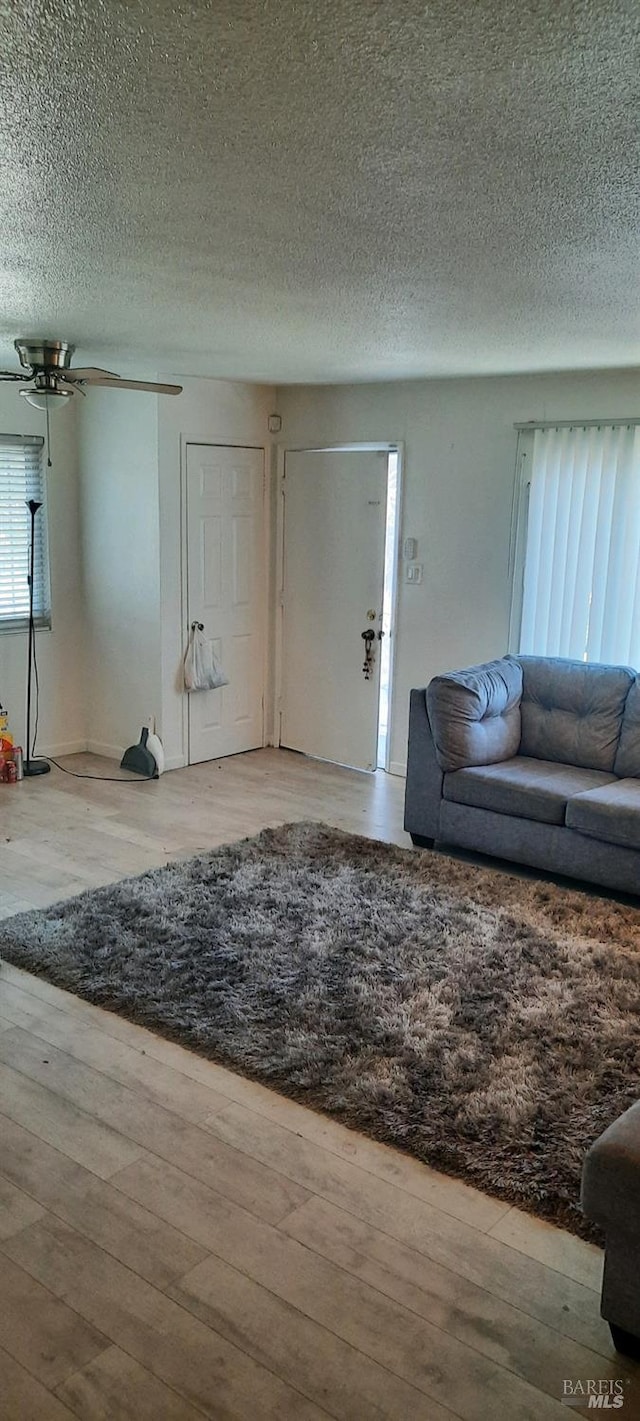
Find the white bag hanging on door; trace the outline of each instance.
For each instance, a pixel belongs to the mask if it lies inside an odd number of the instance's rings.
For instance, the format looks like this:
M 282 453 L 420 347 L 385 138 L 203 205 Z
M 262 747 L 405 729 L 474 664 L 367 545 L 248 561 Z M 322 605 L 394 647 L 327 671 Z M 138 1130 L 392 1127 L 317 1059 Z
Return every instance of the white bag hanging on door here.
M 203 623 L 192 622 L 189 643 L 184 660 L 184 685 L 187 692 L 215 689 L 229 684 L 229 679 L 224 672 L 215 655 L 212 641 L 205 635 Z

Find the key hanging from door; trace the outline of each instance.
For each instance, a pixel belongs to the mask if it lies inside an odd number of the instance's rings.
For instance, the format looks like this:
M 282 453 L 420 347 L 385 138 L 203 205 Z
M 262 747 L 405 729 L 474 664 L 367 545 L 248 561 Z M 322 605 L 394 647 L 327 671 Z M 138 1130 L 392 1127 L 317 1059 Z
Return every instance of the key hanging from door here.
M 362 669 L 365 680 L 370 680 L 374 662 L 374 649 L 375 633 L 372 628 L 368 628 L 360 634 L 365 644 L 365 655 Z

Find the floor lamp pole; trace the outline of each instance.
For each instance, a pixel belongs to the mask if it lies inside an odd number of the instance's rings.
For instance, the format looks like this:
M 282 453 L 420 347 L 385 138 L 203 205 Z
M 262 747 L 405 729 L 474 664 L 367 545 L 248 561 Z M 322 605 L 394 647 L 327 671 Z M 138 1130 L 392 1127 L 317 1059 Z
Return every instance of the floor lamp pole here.
M 35 535 L 35 517 L 41 506 L 41 502 L 31 499 L 26 502 L 31 517 L 30 536 L 30 554 L 28 583 L 29 587 L 28 663 L 26 722 L 26 755 L 24 761 L 24 777 L 31 777 L 48 773 L 51 767 L 46 759 L 31 759 L 31 719 L 32 677 L 34 661 L 34 641 L 35 637 L 34 604 Z

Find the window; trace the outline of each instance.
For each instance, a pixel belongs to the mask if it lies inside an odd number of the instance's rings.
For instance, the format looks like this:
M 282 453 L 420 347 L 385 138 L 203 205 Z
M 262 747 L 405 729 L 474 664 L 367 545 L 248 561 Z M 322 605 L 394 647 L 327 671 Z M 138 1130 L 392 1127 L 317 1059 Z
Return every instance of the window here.
M 34 611 L 37 626 L 50 626 L 50 609 L 44 472 L 43 467 L 43 440 L 37 437 L 0 435 L 0 631 L 19 630 L 28 626 L 29 600 L 29 567 L 30 515 L 25 500 L 34 499 L 43 504 L 35 519 L 34 575 Z
M 523 653 L 555 656 L 640 666 L 640 425 L 632 423 L 565 425 L 521 431 L 519 442 L 519 515 L 517 519 L 512 644 Z

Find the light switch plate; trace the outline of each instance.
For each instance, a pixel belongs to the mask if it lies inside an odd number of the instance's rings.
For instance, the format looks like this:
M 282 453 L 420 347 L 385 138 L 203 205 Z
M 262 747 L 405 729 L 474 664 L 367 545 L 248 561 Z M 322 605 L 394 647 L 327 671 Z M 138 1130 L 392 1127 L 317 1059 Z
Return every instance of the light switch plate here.
M 406 563 L 405 574 L 405 582 L 413 584 L 421 584 L 423 577 L 423 565 L 415 562 Z

